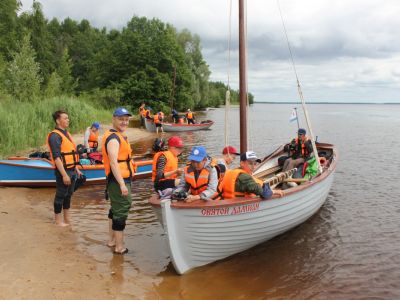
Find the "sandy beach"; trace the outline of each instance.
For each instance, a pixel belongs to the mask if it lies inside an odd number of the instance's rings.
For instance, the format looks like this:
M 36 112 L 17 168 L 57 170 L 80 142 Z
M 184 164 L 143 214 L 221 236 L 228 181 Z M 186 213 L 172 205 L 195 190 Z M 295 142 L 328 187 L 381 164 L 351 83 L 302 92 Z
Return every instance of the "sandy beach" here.
M 1 258 L 0 267 L 0 299 L 129 299 L 133 296 L 125 296 L 119 292 L 113 281 L 116 274 L 97 270 L 95 259 L 77 250 L 77 238 L 74 228 L 59 228 L 54 225 L 52 208 L 53 188 L 45 191 L 25 188 L 0 188 L 0 254 Z M 128 128 L 127 134 L 130 141 L 155 138 L 155 134 L 136 128 Z M 73 136 L 76 143 L 83 143 L 83 134 L 78 134 Z M 44 192 L 49 201 L 39 203 L 38 198 L 39 194 L 43 196 Z M 104 131 L 111 126 L 103 126 Z

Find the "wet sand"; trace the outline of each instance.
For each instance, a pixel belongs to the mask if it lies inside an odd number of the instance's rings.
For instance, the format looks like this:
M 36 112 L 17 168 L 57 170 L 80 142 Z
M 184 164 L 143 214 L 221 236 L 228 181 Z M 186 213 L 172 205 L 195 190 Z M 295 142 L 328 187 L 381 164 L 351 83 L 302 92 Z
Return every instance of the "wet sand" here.
M 0 299 L 129 299 L 133 297 L 122 295 L 114 281 L 118 274 L 104 270 L 98 270 L 95 259 L 77 249 L 77 236 L 73 226 L 79 226 L 79 224 L 64 228 L 60 228 L 54 225 L 52 207 L 53 189 L 49 189 L 44 193 L 49 200 L 44 203 L 36 198 L 43 197 L 43 191 L 25 188 L 0 188 L 0 288 Z M 155 134 L 136 128 L 129 128 L 126 133 L 131 142 L 140 139 L 149 139 L 154 138 Z M 75 134 L 74 139 L 77 144 L 83 143 L 83 134 Z M 103 131 L 111 127 L 104 125 Z M 27 155 L 26 151 L 20 153 Z

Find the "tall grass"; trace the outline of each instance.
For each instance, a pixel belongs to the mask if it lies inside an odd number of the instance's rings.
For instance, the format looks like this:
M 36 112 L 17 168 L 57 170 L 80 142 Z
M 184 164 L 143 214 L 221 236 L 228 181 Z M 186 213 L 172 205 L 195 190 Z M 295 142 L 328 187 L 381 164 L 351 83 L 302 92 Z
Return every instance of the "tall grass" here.
M 89 126 L 95 121 L 110 123 L 112 112 L 96 106 L 84 99 L 64 96 L 61 96 L 42 100 L 34 103 L 28 103 L 16 102 L 9 99 L 1 99 L 0 106 L 0 157 L 4 157 L 27 149 L 38 148 L 45 144 L 47 135 L 54 127 L 55 124 L 52 118 L 52 113 L 57 110 L 62 109 L 68 112 L 70 120 L 70 126 L 69 131 L 73 133 L 82 131 Z

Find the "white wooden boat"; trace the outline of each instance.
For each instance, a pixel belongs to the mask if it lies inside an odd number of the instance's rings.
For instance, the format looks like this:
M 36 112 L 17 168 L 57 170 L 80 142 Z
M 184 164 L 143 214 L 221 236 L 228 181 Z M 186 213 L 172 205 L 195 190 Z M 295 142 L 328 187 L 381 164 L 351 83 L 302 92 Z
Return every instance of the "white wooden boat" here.
M 161 200 L 155 195 L 149 201 L 157 215 L 163 227 L 167 237 L 172 262 L 178 274 L 183 274 L 191 269 L 211 263 L 248 249 L 287 231 L 304 222 L 319 210 L 325 201 L 331 187 L 338 158 L 337 151 L 333 145 L 313 142 L 313 136 L 310 123 L 301 92 L 299 92 L 302 101 L 306 119 L 319 169 L 319 173 L 309 181 L 303 183 L 287 189 L 282 189 L 280 196 L 274 195 L 271 199 L 265 200 L 258 198 L 238 198 L 215 201 L 204 201 L 200 200 L 190 203 Z M 244 0 L 239 0 L 239 17 L 240 89 L 240 129 L 241 153 L 247 151 L 246 97 L 247 93 L 246 86 L 245 58 L 244 35 Z M 266 157 L 254 173 L 255 176 L 268 182 L 273 178 L 283 178 L 277 159 L 285 154 L 282 146 Z M 321 154 L 323 160 L 318 159 Z
M 171 259 L 177 273 L 182 274 L 194 268 L 205 265 L 243 251 L 285 232 L 304 222 L 319 210 L 325 201 L 333 181 L 337 158 L 337 154 L 334 146 L 327 144 L 320 144 L 319 149 L 329 152 L 329 158 L 323 172 L 312 180 L 301 185 L 282 191 L 284 195 L 280 198 L 276 196 L 268 200 L 263 200 L 259 198 L 240 198 L 208 202 L 200 201 L 190 203 L 180 202 L 173 203 L 169 200 L 160 201 L 156 195 L 150 199 L 150 203 L 161 221 L 168 239 L 168 245 L 171 255 Z M 277 166 L 277 159 L 283 152 L 278 152 L 262 163 L 258 170 L 259 175 L 273 169 Z
M 210 128 L 214 123 L 213 121 L 203 121 L 202 123 L 192 124 L 169 123 L 163 122 L 163 126 L 164 132 L 177 132 L 192 131 L 205 130 Z M 146 119 L 145 122 L 146 129 L 151 132 L 156 132 L 156 128 L 154 123 L 152 120 Z

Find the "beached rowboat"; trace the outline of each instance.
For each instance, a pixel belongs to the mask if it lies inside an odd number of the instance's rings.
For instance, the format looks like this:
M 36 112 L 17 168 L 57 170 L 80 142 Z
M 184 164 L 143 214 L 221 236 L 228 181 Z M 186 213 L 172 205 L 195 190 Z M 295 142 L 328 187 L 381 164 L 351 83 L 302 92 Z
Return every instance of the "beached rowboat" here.
M 324 151 L 327 159 L 323 172 L 311 180 L 301 185 L 284 190 L 282 198 L 275 196 L 267 201 L 259 198 L 239 198 L 207 202 L 200 200 L 191 203 L 179 202 L 172 203 L 171 200 L 161 200 L 155 195 L 149 200 L 166 233 L 172 262 L 177 272 L 181 275 L 194 268 L 205 265 L 243 251 L 285 232 L 302 223 L 318 211 L 325 201 L 333 181 L 337 158 L 337 154 L 333 145 L 327 144 L 318 144 L 318 151 Z M 264 179 L 273 176 L 278 167 L 278 157 L 284 154 L 283 147 L 265 160 L 255 173 L 259 177 Z
M 55 180 L 54 167 L 49 160 L 42 158 L 11 157 L 6 160 L 0 160 L 0 186 L 15 186 L 34 187 L 55 186 Z M 105 183 L 105 174 L 104 167 L 101 163 L 96 165 L 84 165 L 79 167 L 87 178 L 85 185 L 97 184 L 101 184 Z M 134 178 L 137 179 L 151 176 L 152 160 L 144 160 L 140 161 L 134 161 L 138 168 Z
M 178 132 L 191 131 L 195 131 L 208 129 L 215 123 L 212 121 L 204 121 L 201 123 L 194 124 L 168 123 L 161 123 L 163 124 L 163 128 L 165 132 Z M 152 120 L 146 119 L 145 122 L 146 129 L 151 132 L 156 132 L 156 128 L 154 123 Z

